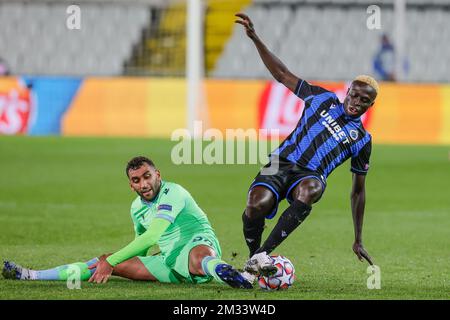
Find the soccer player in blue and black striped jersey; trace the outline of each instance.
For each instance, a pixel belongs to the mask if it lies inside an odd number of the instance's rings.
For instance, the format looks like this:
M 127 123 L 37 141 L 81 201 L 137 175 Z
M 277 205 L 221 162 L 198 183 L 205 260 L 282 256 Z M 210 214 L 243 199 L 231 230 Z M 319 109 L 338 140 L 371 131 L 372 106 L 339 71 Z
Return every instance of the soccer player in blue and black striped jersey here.
M 371 135 L 364 129 L 360 117 L 373 105 L 378 92 L 378 83 L 371 76 L 357 76 L 348 90 L 345 100 L 342 104 L 335 94 L 319 86 L 314 86 L 292 74 L 280 60 L 270 52 L 256 34 L 252 22 L 246 14 L 237 14 L 236 23 L 243 25 L 248 36 L 254 43 L 264 64 L 278 82 L 282 83 L 305 102 L 304 111 L 296 127 L 278 148 L 271 153 L 271 161 L 261 170 L 252 183 L 248 194 L 247 205 L 243 215 L 243 229 L 245 239 L 250 251 L 250 258 L 245 267 L 247 272 L 268 275 L 276 271 L 268 255 L 295 229 L 299 226 L 311 212 L 312 204 L 320 199 L 326 187 L 326 179 L 334 169 L 350 158 L 353 177 L 353 185 L 351 195 L 351 205 L 353 217 L 355 236 L 353 251 L 362 262 L 365 258 L 372 265 L 372 260 L 362 245 L 362 230 L 365 201 L 365 178 L 368 171 L 372 142 Z M 273 218 L 277 212 L 278 204 L 284 198 L 291 204 L 281 215 L 276 225 L 262 246 L 261 239 L 266 218 Z

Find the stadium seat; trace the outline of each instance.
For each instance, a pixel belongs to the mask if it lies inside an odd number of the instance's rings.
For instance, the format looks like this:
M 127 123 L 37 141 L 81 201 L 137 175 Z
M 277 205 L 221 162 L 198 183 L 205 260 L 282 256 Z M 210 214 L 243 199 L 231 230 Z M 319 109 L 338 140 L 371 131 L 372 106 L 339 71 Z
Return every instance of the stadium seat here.
M 83 3 L 81 14 L 81 30 L 70 30 L 66 28 L 67 4 L 53 3 L 6 2 L 0 4 L 0 37 L 1 43 L 8 43 L 8 46 L 2 46 L 0 55 L 8 64 L 13 74 L 82 75 L 86 74 L 99 75 L 117 75 L 122 73 L 123 62 L 128 58 L 135 43 L 140 40 L 141 30 L 146 27 L 150 17 L 150 11 L 147 6 L 137 4 L 124 6 L 119 4 Z M 32 54 L 33 59 L 27 58 Z
M 278 55 L 293 72 L 312 79 L 331 80 L 348 80 L 360 73 L 372 73 L 373 58 L 380 46 L 380 36 L 386 32 L 395 44 L 394 16 L 392 6 L 383 8 L 381 16 L 381 29 L 369 30 L 366 26 L 367 15 L 365 6 L 372 2 L 367 0 L 350 1 L 346 0 L 333 0 L 337 4 L 331 6 L 319 5 L 322 1 L 264 1 L 255 1 L 246 11 L 254 22 L 258 34 L 274 54 Z M 406 81 L 450 81 L 450 73 L 447 68 L 442 67 L 448 59 L 450 51 L 450 11 L 441 7 L 429 6 L 430 2 L 422 0 L 415 0 L 412 6 L 407 6 L 406 19 L 405 61 L 409 62 L 409 70 L 406 74 Z M 216 65 L 213 75 L 217 77 L 230 77 L 271 78 L 270 73 L 261 71 L 262 62 L 256 59 L 250 63 L 244 63 L 251 54 L 253 44 L 246 37 L 241 26 L 236 25 L 232 36 Z M 245 76 L 240 68 L 230 68 L 229 66 L 245 66 Z M 353 6 L 341 6 L 350 2 L 360 4 Z M 443 1 L 432 1 L 436 4 L 450 3 Z M 394 1 L 383 1 L 385 5 Z

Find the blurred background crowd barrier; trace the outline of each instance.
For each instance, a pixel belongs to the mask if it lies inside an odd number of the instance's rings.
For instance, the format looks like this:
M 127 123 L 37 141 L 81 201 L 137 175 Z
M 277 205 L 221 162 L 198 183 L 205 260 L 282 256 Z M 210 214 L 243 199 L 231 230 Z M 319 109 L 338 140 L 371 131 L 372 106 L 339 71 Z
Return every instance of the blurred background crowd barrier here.
M 0 1 L 0 75 L 0 134 L 169 137 L 174 129 L 188 126 L 186 121 L 203 120 L 208 128 L 264 128 L 279 129 L 282 136 L 286 136 L 298 121 L 303 105 L 284 88 L 273 81 L 241 26 L 234 23 L 236 12 L 245 12 L 253 19 L 257 32 L 266 44 L 296 75 L 335 90 L 342 99 L 350 80 L 359 74 L 373 74 L 381 81 L 381 92 L 376 104 L 363 120 L 377 143 L 421 143 L 450 144 L 450 11 L 450 0 L 389 0 L 379 1 L 357 0 L 236 0 L 174 1 L 152 0 L 78 0 L 80 28 L 71 30 L 66 23 L 72 17 L 71 0 Z M 369 28 L 367 22 L 373 14 L 373 4 L 379 8 L 379 28 Z M 189 52 L 199 52 L 193 78 L 189 73 Z M 198 23 L 201 38 L 193 44 L 189 34 Z M 194 3 L 200 15 L 196 23 L 188 13 Z M 194 90 L 188 84 L 192 77 L 199 94 L 193 100 L 188 97 Z M 199 51 L 189 51 L 192 45 Z
M 0 121 L 0 133 L 7 134 L 85 136 L 128 136 L 169 138 L 174 130 L 184 127 L 186 114 L 185 98 L 186 94 L 186 81 L 181 78 L 132 78 L 128 77 L 106 78 L 7 77 L 0 80 L 0 95 L 3 111 Z M 450 85 L 431 84 L 423 85 L 411 84 L 383 83 L 376 103 L 363 117 L 364 126 L 373 136 L 375 143 L 397 143 L 450 144 Z M 303 102 L 297 98 L 285 87 L 273 81 L 253 80 L 233 80 L 205 79 L 204 86 L 206 104 L 204 128 L 218 128 L 224 135 L 226 129 L 279 129 L 281 138 L 287 136 L 295 126 L 303 109 Z M 314 82 L 335 92 L 343 100 L 348 82 Z

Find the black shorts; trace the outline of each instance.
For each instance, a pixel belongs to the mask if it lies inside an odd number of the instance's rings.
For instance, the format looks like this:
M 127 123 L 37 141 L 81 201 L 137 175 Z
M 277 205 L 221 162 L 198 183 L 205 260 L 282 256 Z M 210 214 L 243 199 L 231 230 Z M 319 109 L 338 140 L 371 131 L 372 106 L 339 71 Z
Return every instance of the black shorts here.
M 264 186 L 272 191 L 276 197 L 276 204 L 273 210 L 266 218 L 271 219 L 274 217 L 277 211 L 279 202 L 285 199 L 291 204 L 293 201 L 291 192 L 295 186 L 299 184 L 302 180 L 310 178 L 316 179 L 320 181 L 322 186 L 322 191 L 320 198 L 324 192 L 326 187 L 326 180 L 322 175 L 314 171 L 301 167 L 297 164 L 283 159 L 277 159 L 275 160 L 271 160 L 268 164 L 264 166 L 255 178 L 250 186 L 249 191 L 256 186 Z

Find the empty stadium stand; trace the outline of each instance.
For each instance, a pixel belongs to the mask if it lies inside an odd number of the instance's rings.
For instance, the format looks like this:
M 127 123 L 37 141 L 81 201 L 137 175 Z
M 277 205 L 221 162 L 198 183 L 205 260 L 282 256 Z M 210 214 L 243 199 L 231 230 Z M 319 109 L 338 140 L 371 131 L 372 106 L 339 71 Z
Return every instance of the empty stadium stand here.
M 68 0 L 50 0 L 20 1 L 6 0 L 0 2 L 0 56 L 7 64 L 12 74 L 61 75 L 84 75 L 111 76 L 124 74 L 135 75 L 170 75 L 183 76 L 185 67 L 185 7 L 182 0 L 78 0 L 81 10 L 81 30 L 68 30 L 66 26 L 67 8 L 72 2 Z M 385 33 L 394 38 L 394 21 L 393 0 L 254 0 L 244 10 L 253 19 L 258 34 L 273 52 L 280 57 L 293 72 L 309 79 L 332 80 L 348 80 L 359 73 L 373 73 L 373 58 L 380 45 L 380 36 Z M 405 49 L 406 81 L 423 82 L 450 82 L 450 0 L 407 0 Z M 205 25 L 205 68 L 208 76 L 219 78 L 246 78 L 267 79 L 272 78 L 258 57 L 256 50 L 239 25 L 234 25 L 234 17 L 231 11 L 246 5 L 248 0 L 240 0 L 222 12 L 221 7 L 225 0 L 205 0 L 207 5 Z M 370 30 L 366 27 L 367 7 L 370 3 L 381 6 L 381 30 Z
M 7 61 L 13 74 L 68 75 L 117 75 L 122 73 L 124 61 L 130 56 L 134 43 L 139 42 L 142 28 L 150 22 L 150 11 L 147 5 L 126 5 L 111 3 L 81 3 L 81 30 L 69 30 L 66 26 L 68 4 L 59 3 L 25 2 L 15 2 L 0 3 L 0 56 Z
M 272 51 L 294 72 L 310 79 L 335 80 L 349 80 L 355 75 L 363 73 L 373 73 L 372 60 L 380 44 L 381 33 L 387 33 L 392 39 L 394 35 L 394 18 L 392 1 L 373 1 L 361 0 L 355 1 L 337 0 L 331 1 L 255 0 L 245 11 L 253 20 L 258 34 Z M 450 0 L 419 1 L 421 0 L 407 1 L 405 55 L 406 81 L 443 82 L 450 82 Z M 236 25 L 231 38 L 218 61 L 213 73 L 215 77 L 271 78 L 260 60 L 255 58 L 258 54 L 252 42 L 247 38 L 241 27 Z M 380 4 L 381 10 L 381 29 L 369 30 L 366 26 L 367 6 L 372 3 Z

